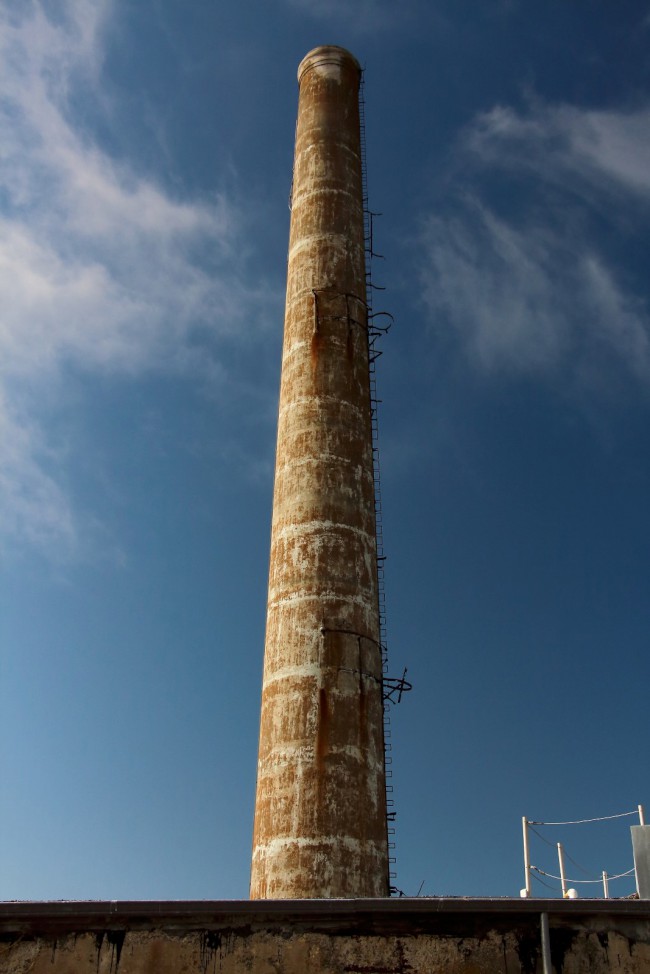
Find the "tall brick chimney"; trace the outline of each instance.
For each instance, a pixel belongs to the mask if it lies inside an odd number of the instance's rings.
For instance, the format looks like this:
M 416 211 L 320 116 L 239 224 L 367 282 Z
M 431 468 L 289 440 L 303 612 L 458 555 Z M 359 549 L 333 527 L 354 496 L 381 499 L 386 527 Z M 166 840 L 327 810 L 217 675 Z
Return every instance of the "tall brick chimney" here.
M 299 93 L 274 494 L 267 621 L 250 898 L 381 897 L 389 895 L 380 644 L 370 396 L 359 107 L 360 66 L 354 57 L 341 47 L 323 46 L 311 51 L 298 66 Z

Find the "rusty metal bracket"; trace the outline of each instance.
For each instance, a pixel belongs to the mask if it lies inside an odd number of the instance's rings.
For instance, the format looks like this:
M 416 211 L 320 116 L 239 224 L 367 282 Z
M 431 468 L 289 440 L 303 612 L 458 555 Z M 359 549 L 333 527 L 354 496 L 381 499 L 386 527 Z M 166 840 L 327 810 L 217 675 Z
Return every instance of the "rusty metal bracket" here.
M 353 292 L 344 292 L 331 288 L 311 288 L 314 299 L 314 312 L 315 322 L 314 331 L 318 332 L 320 321 L 331 320 L 347 321 L 349 327 L 354 324 L 368 333 L 369 327 L 368 306 L 366 300 Z M 319 312 L 318 298 L 327 295 L 345 299 L 345 313 L 337 314 L 323 314 Z M 350 299 L 357 302 L 365 312 L 365 319 L 358 318 L 351 312 Z
M 392 678 L 384 677 L 382 682 L 383 694 L 383 699 L 389 701 L 394 704 L 400 703 L 403 694 L 412 690 L 412 683 L 406 680 L 407 668 L 404 668 L 403 675 L 399 678 Z

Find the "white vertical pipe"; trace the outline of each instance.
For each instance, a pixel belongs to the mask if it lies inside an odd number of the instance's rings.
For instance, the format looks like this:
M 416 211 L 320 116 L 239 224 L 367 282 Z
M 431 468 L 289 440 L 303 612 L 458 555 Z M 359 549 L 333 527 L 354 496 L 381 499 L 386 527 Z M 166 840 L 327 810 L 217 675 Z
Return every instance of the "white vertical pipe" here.
M 529 856 L 528 833 L 528 822 L 526 816 L 522 817 L 523 841 L 524 862 L 525 874 L 525 883 L 526 897 L 531 897 L 531 881 Z
M 540 917 L 541 927 L 541 943 L 543 967 L 543 974 L 552 974 L 550 943 L 549 922 L 547 913 L 542 913 Z
M 644 811 L 643 806 L 639 804 L 638 807 L 639 823 L 640 827 L 645 825 L 644 815 Z M 640 897 L 639 881 L 637 868 L 636 867 L 636 859 L 634 865 L 634 874 L 637 896 Z
M 645 823 L 644 812 L 643 805 L 639 804 L 638 807 L 639 825 L 644 827 Z M 638 874 L 636 868 L 636 862 L 634 863 L 635 871 L 634 871 L 637 894 L 638 897 L 640 894 L 639 887 Z
M 604 895 L 605 898 L 609 898 L 608 881 L 608 876 L 606 871 L 603 871 L 602 874 L 603 885 Z
M 561 883 L 562 892 L 563 898 L 567 898 L 567 891 L 564 867 L 564 862 L 563 849 L 562 844 L 558 841 L 557 846 L 559 863 Z

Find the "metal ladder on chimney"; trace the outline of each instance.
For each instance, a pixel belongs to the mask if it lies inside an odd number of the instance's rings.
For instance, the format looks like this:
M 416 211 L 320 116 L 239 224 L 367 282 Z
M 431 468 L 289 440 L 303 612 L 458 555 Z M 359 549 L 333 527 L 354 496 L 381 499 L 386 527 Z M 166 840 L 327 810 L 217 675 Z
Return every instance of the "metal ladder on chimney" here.
M 364 238 L 366 259 L 366 293 L 370 396 L 377 558 L 377 578 L 379 613 L 379 640 L 381 648 L 383 681 L 387 680 L 388 666 L 388 655 L 386 633 L 386 614 L 383 530 L 380 470 L 378 408 L 381 402 L 377 395 L 376 361 L 382 353 L 377 347 L 377 340 L 389 330 L 392 319 L 388 314 L 389 324 L 384 328 L 376 326 L 373 308 L 374 291 L 385 290 L 372 283 L 372 262 L 374 258 L 384 259 L 373 249 L 373 218 L 380 215 L 371 211 L 368 204 L 364 86 L 364 76 L 362 70 L 359 91 L 359 111 Z M 392 772 L 391 709 L 393 702 L 384 690 L 383 695 L 384 761 L 386 784 L 386 804 L 389 862 L 389 884 L 391 893 L 398 891 L 393 884 L 396 877 L 395 867 L 395 803 L 393 795 Z

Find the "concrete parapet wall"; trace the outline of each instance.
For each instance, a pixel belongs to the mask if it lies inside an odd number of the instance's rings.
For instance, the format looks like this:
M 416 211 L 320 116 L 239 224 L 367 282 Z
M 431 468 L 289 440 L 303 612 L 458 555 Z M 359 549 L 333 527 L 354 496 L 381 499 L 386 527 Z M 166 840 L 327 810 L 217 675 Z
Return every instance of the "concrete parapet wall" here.
M 612 971 L 624 974 L 650 974 L 650 904 L 643 901 L 456 900 L 423 898 L 391 900 L 159 903 L 60 903 L 0 904 L 0 973 L 7 974 L 221 974 L 423 974 L 541 974 L 540 917 L 545 911 L 549 917 L 553 970 L 558 974 L 599 974 Z

